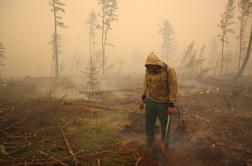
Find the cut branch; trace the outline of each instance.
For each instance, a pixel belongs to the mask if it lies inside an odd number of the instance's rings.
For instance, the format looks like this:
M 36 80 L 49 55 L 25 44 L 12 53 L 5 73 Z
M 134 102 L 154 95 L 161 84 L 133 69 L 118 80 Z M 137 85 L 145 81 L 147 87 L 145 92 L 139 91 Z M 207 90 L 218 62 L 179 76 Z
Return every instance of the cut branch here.
M 49 158 L 50 159 L 51 159 L 57 162 L 62 165 L 67 166 L 69 166 L 60 160 L 52 156 L 51 156 L 48 154 L 42 151 L 40 151 L 41 154 Z
M 25 120 L 26 119 L 19 121 L 6 127 L 5 128 L 0 130 L 0 132 L 2 132 L 12 128 L 18 125 L 23 123 Z
M 68 140 L 63 129 L 59 126 L 58 125 L 58 129 L 59 129 L 63 139 L 67 148 L 68 152 L 72 158 L 74 163 L 76 166 L 80 165 L 80 163 L 76 157 L 74 153 Z

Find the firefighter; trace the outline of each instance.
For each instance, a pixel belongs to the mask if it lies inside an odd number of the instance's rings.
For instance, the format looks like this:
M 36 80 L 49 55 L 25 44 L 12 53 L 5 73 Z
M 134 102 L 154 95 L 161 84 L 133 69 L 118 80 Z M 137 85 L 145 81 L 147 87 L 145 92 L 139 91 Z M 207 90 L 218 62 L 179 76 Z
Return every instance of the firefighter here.
M 168 147 L 170 143 L 170 139 L 167 139 L 164 143 L 168 114 L 172 114 L 174 111 L 174 103 L 176 102 L 177 86 L 177 80 L 175 70 L 163 62 L 152 52 L 147 58 L 145 64 L 146 69 L 145 73 L 144 84 L 144 89 L 140 106 L 141 109 L 145 108 L 145 124 L 146 132 L 147 148 L 151 151 L 153 147 L 155 125 L 157 117 L 160 121 L 161 125 L 162 137 L 163 143 L 161 147 L 163 151 Z

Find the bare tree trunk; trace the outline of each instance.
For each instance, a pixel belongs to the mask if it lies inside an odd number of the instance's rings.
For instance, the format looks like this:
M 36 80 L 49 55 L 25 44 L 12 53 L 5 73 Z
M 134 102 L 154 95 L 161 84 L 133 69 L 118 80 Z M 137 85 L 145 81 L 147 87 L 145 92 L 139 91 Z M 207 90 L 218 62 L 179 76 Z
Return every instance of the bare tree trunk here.
M 217 55 L 216 61 L 214 74 L 215 78 L 217 75 L 217 71 L 218 65 L 219 59 L 218 61 L 218 57 Z
M 221 75 L 223 75 L 224 59 L 224 51 L 225 37 L 225 32 L 224 30 L 223 37 L 222 45 L 221 58 Z
M 105 26 L 105 13 L 103 8 L 102 24 L 102 44 L 101 42 L 102 46 L 102 65 L 103 75 L 105 72 L 105 44 L 104 39 L 105 35 L 104 37 L 105 29 L 104 30 Z
M 91 102 L 91 96 L 92 82 L 92 26 L 90 23 L 90 35 L 89 33 L 90 37 L 89 35 L 90 39 L 90 60 L 89 64 L 90 62 L 89 66 L 90 70 L 89 68 L 90 76 L 90 77 L 89 80 L 90 78 L 89 82 L 90 80 L 88 89 L 89 93 L 88 91 L 89 98 L 89 102 Z
M 105 67 L 106 61 L 105 57 L 106 53 L 106 44 L 107 40 L 108 28 L 106 28 L 104 32 L 104 48 L 103 52 L 104 56 L 104 69 Z
M 228 20 L 227 22 L 228 18 L 227 17 L 228 11 L 225 16 L 225 28 L 223 30 L 223 36 L 222 45 L 221 60 L 221 75 L 223 75 L 224 61 L 224 50 L 225 40 L 227 24 Z
M 239 42 L 240 45 L 239 52 L 238 67 L 238 72 L 239 72 L 241 60 L 242 50 L 242 46 L 243 32 L 243 24 L 244 12 L 242 11 L 241 19 L 240 26 L 240 42 L 239 40 L 240 44 Z
M 96 58 L 95 60 L 96 53 L 94 52 L 96 52 L 95 49 L 95 29 L 93 30 L 92 43 L 93 49 L 92 60 L 91 58 L 92 62 L 91 60 L 92 66 L 92 90 L 91 88 L 92 91 L 91 96 L 94 96 L 94 84 L 96 83 L 94 81 L 95 77 L 94 79 L 95 73 Z
M 58 57 L 58 50 L 57 35 L 57 24 L 56 11 L 55 0 L 53 0 L 53 4 L 54 16 L 54 43 L 55 51 L 54 49 L 55 53 L 55 71 L 56 77 L 58 80 L 59 76 L 59 72 Z
M 252 26 L 251 24 L 251 28 L 249 41 L 246 54 L 245 58 L 240 69 L 237 74 L 234 78 L 233 80 L 236 81 L 239 79 L 243 72 L 247 64 L 251 54 L 252 40 Z

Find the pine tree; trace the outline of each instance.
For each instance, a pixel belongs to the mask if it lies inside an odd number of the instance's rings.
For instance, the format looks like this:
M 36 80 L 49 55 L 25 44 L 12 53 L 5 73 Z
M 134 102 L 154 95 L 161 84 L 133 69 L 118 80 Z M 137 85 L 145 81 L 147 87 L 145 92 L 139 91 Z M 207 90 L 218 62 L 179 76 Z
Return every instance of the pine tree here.
M 54 23 L 54 32 L 52 36 L 52 39 L 50 43 L 52 44 L 52 66 L 51 73 L 54 78 L 55 76 L 57 80 L 59 77 L 60 68 L 59 65 L 60 44 L 61 38 L 59 34 L 58 33 L 58 28 L 65 28 L 67 27 L 62 20 L 62 18 L 61 13 L 65 13 L 64 6 L 66 5 L 59 0 L 49 0 L 49 5 L 51 8 L 52 13 L 53 11 Z
M 162 55 L 166 60 L 170 60 L 169 59 L 172 54 L 174 54 L 174 49 L 175 45 L 174 36 L 173 28 L 169 21 L 167 20 L 165 20 L 162 25 L 161 27 L 160 25 L 159 33 L 162 37 L 163 41 L 162 46 Z
M 248 45 L 246 53 L 246 55 L 242 64 L 241 67 L 236 75 L 233 80 L 236 81 L 239 79 L 245 69 L 246 66 L 251 55 L 252 43 L 252 24 L 251 27 L 249 39 Z
M 183 58 L 181 62 L 180 71 L 182 79 L 186 79 L 184 78 L 189 77 L 195 72 L 196 60 L 197 52 L 194 48 L 195 43 L 193 41 L 188 47 L 185 52 Z
M 225 57 L 224 56 L 224 50 L 225 46 L 229 44 L 228 37 L 228 36 L 230 33 L 234 33 L 233 29 L 230 28 L 231 25 L 235 23 L 232 21 L 234 17 L 234 11 L 235 7 L 234 0 L 228 0 L 227 4 L 226 5 L 224 13 L 222 14 L 222 18 L 219 25 L 218 23 L 218 27 L 219 26 L 221 30 L 221 34 L 218 35 L 219 39 L 220 37 L 221 45 L 221 74 L 223 74 L 224 62 Z
M 106 46 L 113 46 L 112 44 L 108 43 L 108 32 L 112 30 L 112 23 L 117 20 L 118 20 L 118 16 L 116 13 L 118 6 L 117 0 L 98 0 L 98 3 L 101 9 L 101 14 L 98 15 L 101 17 L 101 33 L 102 31 L 101 38 L 101 45 L 102 63 L 102 68 L 103 74 L 105 73 L 106 57 Z
M 5 49 L 2 43 L 0 43 L 0 65 L 4 65 L 3 60 L 4 58 L 5 60 Z
M 91 102 L 94 95 L 95 87 L 97 84 L 98 83 L 97 78 L 98 70 L 96 64 L 96 48 L 95 50 L 96 40 L 95 42 L 97 23 L 97 19 L 96 15 L 94 11 L 91 11 L 86 22 L 89 26 L 89 48 L 90 46 L 89 55 L 89 63 L 88 67 L 85 72 L 86 76 L 88 80 L 87 82 L 88 88 L 88 93 L 89 101 Z
M 240 0 L 239 3 L 239 8 L 240 16 L 238 18 L 240 21 L 240 32 L 238 37 L 239 41 L 239 50 L 238 67 L 238 71 L 239 71 L 241 63 L 242 58 L 244 55 L 246 51 L 246 47 L 247 41 L 245 39 L 245 32 L 248 21 L 248 19 L 251 14 L 251 5 L 249 1 L 250 0 Z

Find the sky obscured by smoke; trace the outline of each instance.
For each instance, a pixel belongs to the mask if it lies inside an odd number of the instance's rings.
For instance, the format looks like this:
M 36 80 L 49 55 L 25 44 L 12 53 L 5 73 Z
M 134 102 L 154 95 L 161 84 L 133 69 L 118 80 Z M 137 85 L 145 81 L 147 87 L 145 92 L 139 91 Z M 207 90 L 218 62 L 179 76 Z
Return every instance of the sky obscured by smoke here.
M 144 72 L 143 66 L 146 57 L 151 51 L 155 51 L 157 54 L 161 54 L 161 48 L 162 38 L 158 33 L 159 27 L 166 18 L 173 26 L 175 32 L 176 50 L 170 62 L 172 66 L 176 66 L 186 48 L 190 42 L 194 41 L 198 49 L 205 44 L 207 53 L 210 49 L 214 37 L 218 43 L 217 35 L 219 32 L 217 25 L 221 18 L 226 1 L 224 0 L 118 0 L 118 4 L 119 8 L 117 12 L 119 16 L 118 21 L 112 24 L 113 29 L 109 34 L 109 41 L 116 46 L 107 50 L 108 60 L 109 64 L 123 64 L 121 70 L 128 70 L 131 72 Z M 6 49 L 6 65 L 4 71 L 6 77 L 31 75 L 29 76 L 50 76 L 51 64 L 51 46 L 49 43 L 53 30 L 53 14 L 50 10 L 47 0 L 0 0 L 0 40 L 4 45 Z M 62 60 L 66 67 L 65 73 L 69 73 L 74 66 L 73 57 L 79 57 L 81 61 L 82 66 L 80 70 L 84 69 L 87 63 L 89 47 L 88 42 L 88 26 L 85 22 L 90 11 L 93 10 L 99 14 L 100 9 L 96 0 L 62 0 L 66 5 L 65 9 L 66 13 L 62 15 L 64 21 L 68 28 L 58 30 L 62 36 L 62 52 L 60 55 L 60 64 Z

